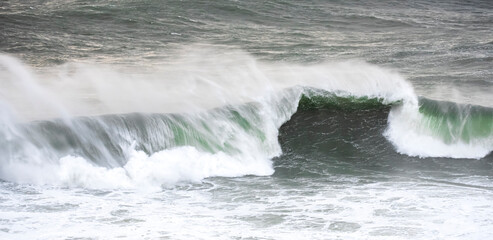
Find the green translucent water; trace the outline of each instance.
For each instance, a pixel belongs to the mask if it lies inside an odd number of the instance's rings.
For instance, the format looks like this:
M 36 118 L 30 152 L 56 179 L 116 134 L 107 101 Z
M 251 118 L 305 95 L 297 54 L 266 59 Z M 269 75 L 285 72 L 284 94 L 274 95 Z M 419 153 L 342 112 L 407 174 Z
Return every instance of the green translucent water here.
M 425 116 L 424 123 L 425 123 L 425 127 L 444 139 L 445 142 L 450 143 L 461 141 L 468 143 L 478 139 L 491 137 L 493 130 L 493 109 L 484 107 L 452 103 L 450 102 L 440 102 L 422 98 L 420 101 L 420 105 L 419 112 Z

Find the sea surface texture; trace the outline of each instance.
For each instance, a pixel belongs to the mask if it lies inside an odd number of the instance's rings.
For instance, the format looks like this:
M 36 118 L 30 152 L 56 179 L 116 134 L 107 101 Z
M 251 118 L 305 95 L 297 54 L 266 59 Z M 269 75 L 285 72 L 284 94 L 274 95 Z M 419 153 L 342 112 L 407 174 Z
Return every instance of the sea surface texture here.
M 310 0 L 239 1 L 85 0 L 2 0 L 0 4 L 0 239 L 359 239 L 490 239 L 493 231 L 493 0 L 338 1 Z

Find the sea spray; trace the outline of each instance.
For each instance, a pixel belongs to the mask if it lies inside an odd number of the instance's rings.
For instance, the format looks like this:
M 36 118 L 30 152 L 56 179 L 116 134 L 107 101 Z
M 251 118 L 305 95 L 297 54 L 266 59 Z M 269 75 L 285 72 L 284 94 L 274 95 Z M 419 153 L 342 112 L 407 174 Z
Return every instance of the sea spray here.
M 63 105 L 61 100 L 56 97 L 51 91 L 47 90 L 47 87 L 42 85 L 42 81 L 40 81 L 30 68 L 23 64 L 21 61 L 14 57 L 7 55 L 0 54 L 0 72 L 1 76 L 0 81 L 1 86 L 0 91 L 0 100 L 5 102 L 4 104 L 10 103 L 16 114 L 24 114 L 33 118 L 40 118 L 54 116 L 65 118 L 69 117 L 67 110 Z
M 3 90 L 2 101 L 25 120 L 3 119 L 0 178 L 10 181 L 98 188 L 131 188 L 146 185 L 153 187 L 184 181 L 196 181 L 213 176 L 270 175 L 273 171 L 271 159 L 281 154 L 278 138 L 278 130 L 295 112 L 319 108 L 362 109 L 391 105 L 387 129 L 384 134 L 399 152 L 413 156 L 434 156 L 479 158 L 491 151 L 490 147 L 472 139 L 465 145 L 460 142 L 451 142 L 433 135 L 433 130 L 423 132 L 424 113 L 411 85 L 396 72 L 358 61 L 309 65 L 262 62 L 241 51 L 231 50 L 225 55 L 214 52 L 215 47 L 199 49 L 192 47 L 172 63 L 146 68 L 146 72 L 128 74 L 122 66 L 98 66 L 74 63 L 47 68 L 28 75 L 13 74 L 13 68 L 23 72 L 32 72 L 29 68 L 15 59 L 5 58 L 1 69 L 8 78 L 2 80 L 14 84 L 18 78 L 28 79 L 29 85 L 36 86 L 38 94 L 30 94 L 32 100 L 46 101 L 48 106 L 58 106 L 50 112 L 52 118 L 46 118 L 46 111 L 41 115 L 33 115 L 29 108 L 36 108 L 18 101 L 15 94 L 29 94 L 30 90 L 11 86 Z M 69 109 L 74 116 L 66 117 L 64 109 Z M 436 147 L 423 149 L 422 143 Z M 207 56 L 200 59 L 196 54 Z
M 10 94 L 3 94 L 2 98 L 12 106 L 20 116 L 29 119 L 44 119 L 65 117 L 59 112 L 45 109 L 40 113 L 36 111 L 40 106 L 25 104 L 19 96 L 24 96 L 39 104 L 47 98 L 53 99 L 61 108 L 74 116 L 86 116 L 140 112 L 145 113 L 183 113 L 196 112 L 231 105 L 238 105 L 250 102 L 256 102 L 275 92 L 298 86 L 315 88 L 327 91 L 360 97 L 381 98 L 389 102 L 416 98 L 413 87 L 396 72 L 360 61 L 328 62 L 308 65 L 302 64 L 264 62 L 240 50 L 206 45 L 191 45 L 178 50 L 171 62 L 164 61 L 143 67 L 137 66 L 73 63 L 67 63 L 63 65 L 39 68 L 34 71 L 16 59 L 15 64 L 19 71 L 30 72 L 29 81 L 38 86 L 44 94 L 35 96 L 23 88 L 4 87 L 2 91 Z M 13 82 L 19 81 L 15 75 L 0 68 L 1 76 L 12 76 L 7 78 L 2 77 L 2 81 Z

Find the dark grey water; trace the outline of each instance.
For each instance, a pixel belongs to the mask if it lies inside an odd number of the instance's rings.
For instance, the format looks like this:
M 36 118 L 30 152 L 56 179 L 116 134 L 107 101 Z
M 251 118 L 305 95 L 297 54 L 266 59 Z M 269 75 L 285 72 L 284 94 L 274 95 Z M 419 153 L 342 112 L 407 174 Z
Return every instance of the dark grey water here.
M 1 8 L 2 31 L 0 37 L 0 51 L 14 54 L 35 65 L 50 65 L 76 61 L 140 64 L 147 64 L 175 57 L 172 50 L 195 43 L 206 43 L 238 47 L 262 59 L 277 61 L 302 62 L 319 62 L 328 60 L 359 59 L 396 69 L 414 83 L 416 88 L 425 94 L 430 94 L 430 88 L 438 95 L 446 95 L 436 84 L 474 95 L 476 91 L 491 90 L 491 69 L 493 49 L 491 26 L 493 22 L 491 1 L 358 1 L 349 3 L 344 1 L 273 1 L 268 3 L 253 1 L 244 2 L 240 1 L 112 1 L 103 3 L 87 1 L 2 1 Z

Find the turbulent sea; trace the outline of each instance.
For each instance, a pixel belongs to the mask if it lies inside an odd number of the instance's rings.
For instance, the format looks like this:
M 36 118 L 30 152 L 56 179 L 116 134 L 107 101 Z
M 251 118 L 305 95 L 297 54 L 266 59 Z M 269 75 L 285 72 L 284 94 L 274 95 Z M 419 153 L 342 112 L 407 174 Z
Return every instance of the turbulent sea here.
M 28 1 L 4 0 L 0 2 L 0 239 L 489 239 L 493 234 L 493 5 L 491 0 L 367 1 L 277 0 L 273 1 L 43 0 Z

